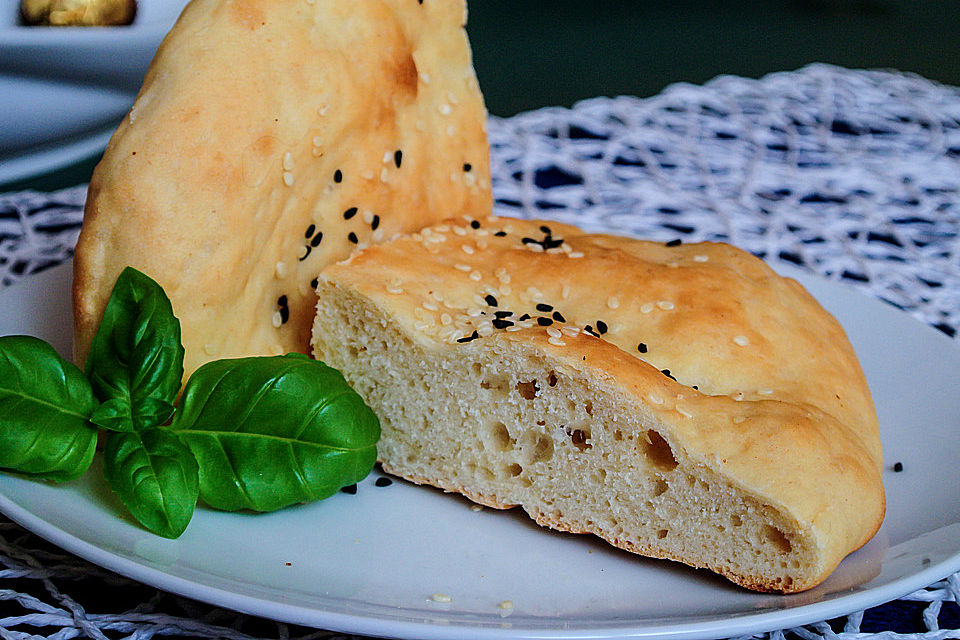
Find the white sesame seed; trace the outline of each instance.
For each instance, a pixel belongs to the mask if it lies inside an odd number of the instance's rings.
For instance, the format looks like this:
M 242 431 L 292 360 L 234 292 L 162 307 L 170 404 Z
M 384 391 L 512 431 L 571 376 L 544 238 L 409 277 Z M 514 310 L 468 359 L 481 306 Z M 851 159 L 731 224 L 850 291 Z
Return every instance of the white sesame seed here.
M 283 182 L 288 187 L 294 185 L 294 176 L 290 171 L 285 171 L 282 176 Z
M 674 407 L 678 413 L 687 418 L 693 417 L 693 414 L 691 413 L 682 406 L 678 404 Z
M 403 289 L 399 285 L 395 285 L 391 284 L 386 287 L 386 291 L 391 294 L 403 294 Z
M 619 307 L 620 301 L 619 296 L 611 296 L 607 301 L 607 306 L 611 309 L 615 309 Z
M 473 270 L 469 275 L 470 279 L 479 282 L 482 278 L 482 273 L 476 270 Z
M 572 252 L 568 254 L 569 259 L 570 258 L 581 258 L 585 255 L 584 254 L 583 252 L 575 251 L 577 252 Z
M 500 282 L 506 283 L 510 283 L 510 276 L 504 267 L 500 267 L 495 271 L 495 275 Z
M 421 306 L 425 309 L 432 311 L 437 311 L 439 310 L 438 306 L 434 303 L 429 301 L 424 301 Z
M 277 278 L 285 278 L 287 271 L 286 265 L 283 261 L 278 261 L 275 266 L 275 274 Z
M 534 299 L 536 301 L 542 300 L 543 296 L 542 292 L 537 288 L 533 286 L 527 287 L 527 295 Z
M 286 151 L 283 157 L 282 164 L 282 168 L 287 171 L 292 171 L 294 163 L 292 152 Z
M 450 231 L 450 226 L 446 224 L 442 224 L 444 225 L 438 225 L 434 227 L 434 230 L 438 232 L 445 233 Z
M 456 129 L 454 125 L 451 124 L 447 126 L 446 130 L 446 134 L 451 137 L 455 135 L 456 133 Z
M 481 323 L 477 328 L 478 334 L 482 337 L 488 337 L 493 334 L 494 328 L 490 322 Z
M 470 506 L 472 512 L 479 512 L 483 510 L 483 506 L 478 504 L 474 504 Z
M 452 104 L 458 104 L 458 100 L 455 94 L 451 91 L 447 94 L 448 101 Z
M 476 244 L 479 249 L 484 250 L 488 248 L 488 243 L 486 239 L 483 238 L 479 238 L 476 240 Z
M 508 326 L 505 331 L 512 332 L 519 331 L 523 329 L 523 326 L 513 325 L 512 326 Z
M 468 272 L 472 271 L 473 267 L 471 265 L 460 263 L 458 263 L 454 265 L 455 268 L 461 271 Z
M 565 300 L 568 299 L 571 289 L 569 284 L 564 284 L 561 293 L 561 298 Z
M 734 343 L 740 346 L 747 346 L 749 343 L 749 337 L 742 335 L 738 335 L 733 338 Z
M 647 397 L 653 403 L 659 405 L 663 403 L 663 398 L 658 394 L 654 393 L 650 393 Z
M 370 210 L 363 210 L 362 217 L 365 223 L 368 224 L 372 223 L 374 216 L 373 212 Z
M 548 343 L 549 343 L 556 346 L 566 346 L 565 342 L 559 338 L 554 337 L 550 337 L 549 339 L 548 337 Z
M 440 319 L 442 325 L 446 326 L 452 324 L 453 320 L 449 313 L 442 313 Z
M 218 354 L 218 349 L 216 345 L 211 343 L 208 343 L 203 346 L 204 352 L 208 355 L 214 356 Z
M 757 394 L 760 395 L 772 395 L 774 392 L 774 390 L 769 388 L 760 388 L 762 389 L 758 389 Z
M 445 594 L 441 593 L 434 593 L 431 597 L 431 601 L 439 603 L 449 603 L 453 600 L 451 597 Z
M 524 245 L 527 249 L 533 252 L 540 253 L 544 252 L 544 248 L 541 244 L 533 243 L 529 243 Z
M 663 310 L 670 310 L 674 309 L 674 304 L 670 301 L 659 301 L 657 304 L 658 307 Z
M 365 179 L 366 180 L 373 180 L 375 176 L 374 172 L 370 170 L 366 170 L 361 173 L 361 177 Z
M 280 328 L 283 323 L 281 314 L 279 310 L 274 312 L 272 319 L 272 324 L 274 328 Z
M 466 310 L 466 315 L 470 317 L 479 317 L 482 313 L 481 308 L 475 307 L 471 307 Z
M 442 294 L 438 291 L 431 291 L 430 294 L 437 302 L 443 302 L 443 298 Z
M 466 244 L 460 246 L 463 252 L 469 255 L 473 255 L 475 252 L 475 250 L 473 246 Z
M 389 176 L 389 172 L 387 168 L 382 168 L 380 174 L 380 181 L 385 183 L 388 182 Z
M 469 187 L 475 186 L 476 181 L 476 176 L 472 173 L 465 173 L 462 177 L 463 182 Z
M 453 227 L 453 229 L 454 233 L 459 236 L 463 236 L 467 235 L 467 231 L 464 227 L 457 225 Z
M 312 143 L 314 147 L 318 147 L 322 146 L 323 142 L 323 140 L 319 135 L 312 137 Z
M 422 82 L 426 84 L 430 84 L 430 75 L 425 72 L 421 72 L 420 71 L 419 76 Z
M 382 163 L 386 164 L 392 161 L 393 156 L 391 152 L 389 151 L 385 151 L 382 157 Z
M 418 321 L 413 324 L 415 330 L 420 331 L 422 332 L 430 326 L 426 322 Z
M 700 254 L 693 256 L 693 260 L 696 262 L 707 262 L 708 260 L 708 256 L 704 255 L 698 255 Z
M 451 113 L 451 109 L 450 105 L 445 103 L 438 104 L 438 111 L 443 115 L 448 115 Z
M 546 333 L 552 337 L 561 338 L 562 334 L 561 330 L 555 327 L 551 326 L 546 329 Z
M 573 337 L 577 336 L 580 332 L 579 328 L 575 327 L 565 326 L 562 328 L 562 332 L 569 337 Z
M 640 308 L 641 313 L 647 314 L 651 312 L 654 308 L 654 304 L 647 302 L 649 303 L 644 303 Z
M 501 292 L 505 295 L 510 295 L 512 292 L 512 288 L 507 284 L 503 284 L 501 287 Z

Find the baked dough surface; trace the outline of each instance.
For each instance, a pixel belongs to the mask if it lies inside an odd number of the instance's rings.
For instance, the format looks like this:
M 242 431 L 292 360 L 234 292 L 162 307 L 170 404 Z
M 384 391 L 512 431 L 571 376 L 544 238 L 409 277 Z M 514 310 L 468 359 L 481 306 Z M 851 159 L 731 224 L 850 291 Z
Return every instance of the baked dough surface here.
M 117 275 L 129 264 L 147 273 L 164 287 L 182 324 L 187 374 L 210 359 L 307 350 L 315 300 L 312 281 L 324 265 L 345 258 L 352 250 L 458 213 L 491 210 L 486 117 L 465 31 L 466 9 L 463 0 L 419 3 L 407 0 L 364 0 L 359 2 L 267 0 L 193 0 L 161 45 L 133 107 L 117 130 L 93 176 L 74 264 L 75 352 L 82 364 Z

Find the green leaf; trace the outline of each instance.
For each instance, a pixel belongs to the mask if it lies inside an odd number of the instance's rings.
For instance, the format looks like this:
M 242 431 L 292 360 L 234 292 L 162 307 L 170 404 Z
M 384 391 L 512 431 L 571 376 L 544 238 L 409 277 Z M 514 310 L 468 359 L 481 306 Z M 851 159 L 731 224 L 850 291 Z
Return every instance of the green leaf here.
M 174 316 L 170 301 L 159 285 L 149 277 L 128 266 L 117 279 L 97 333 L 93 340 L 85 369 L 96 395 L 104 404 L 93 417 L 93 422 L 104 429 L 126 432 L 154 427 L 163 423 L 172 415 L 182 379 L 184 350 L 180 342 L 181 333 L 179 320 Z
M 376 461 L 376 444 L 381 431 L 376 415 L 349 386 L 339 372 L 322 363 L 300 356 L 285 356 L 221 360 L 205 364 L 192 375 L 185 388 L 180 408 L 170 426 L 192 450 L 200 467 L 200 499 L 216 509 L 270 511 L 296 503 L 326 498 L 342 487 L 363 480 Z
M 132 432 L 113 432 L 108 434 L 104 455 L 104 469 L 108 484 L 138 521 L 150 531 L 167 538 L 177 538 L 182 534 L 191 520 L 198 498 L 198 466 L 190 450 L 172 433 L 163 427 Z
M 91 464 L 97 441 L 97 430 L 87 421 L 97 405 L 89 383 L 79 368 L 63 358 L 46 342 L 29 336 L 0 336 L 0 468 L 58 481 L 73 479 L 82 475 Z

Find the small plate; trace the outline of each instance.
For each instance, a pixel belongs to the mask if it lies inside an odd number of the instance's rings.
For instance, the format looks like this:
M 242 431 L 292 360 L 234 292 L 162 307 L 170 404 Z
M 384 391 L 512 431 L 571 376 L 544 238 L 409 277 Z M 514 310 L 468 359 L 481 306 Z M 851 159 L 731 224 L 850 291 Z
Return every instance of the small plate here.
M 354 634 L 425 639 L 591 638 L 703 639 L 751 634 L 829 619 L 886 602 L 930 584 L 960 569 L 960 483 L 956 482 L 956 460 L 960 459 L 960 394 L 956 394 L 956 372 L 960 370 L 960 350 L 951 340 L 891 307 L 847 287 L 782 268 L 802 282 L 845 326 L 860 357 L 877 403 L 886 458 L 887 517 L 875 539 L 844 560 L 829 580 L 811 591 L 789 596 L 749 593 L 709 573 L 623 553 L 592 538 L 542 530 L 517 511 L 476 510 L 463 498 L 397 481 L 386 487 L 375 486 L 376 473 L 362 482 L 356 495 L 340 493 L 330 499 L 265 515 L 229 514 L 200 508 L 182 538 L 170 541 L 147 533 L 126 517 L 96 468 L 76 482 L 57 486 L 0 473 L 0 510 L 26 528 L 73 553 L 141 582 L 220 606 L 280 620 Z M 64 265 L 32 277 L 0 293 L 0 334 L 27 333 L 47 339 L 65 354 L 70 348 L 70 265 Z M 450 602 L 434 602 L 435 593 L 448 595 Z M 896 461 L 903 463 L 902 472 L 891 470 Z
M 157 48 L 185 5 L 187 0 L 139 0 L 137 17 L 132 25 L 111 27 L 59 27 L 25 26 L 19 23 L 19 0 L 0 0 L 0 184 L 51 171 L 102 152 L 113 130 L 131 106 Z

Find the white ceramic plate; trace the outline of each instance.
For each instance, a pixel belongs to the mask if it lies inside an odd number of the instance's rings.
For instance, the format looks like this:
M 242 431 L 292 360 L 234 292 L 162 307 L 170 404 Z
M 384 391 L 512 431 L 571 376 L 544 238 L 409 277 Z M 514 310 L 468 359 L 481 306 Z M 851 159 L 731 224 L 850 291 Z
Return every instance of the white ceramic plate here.
M 339 494 L 325 501 L 261 516 L 198 511 L 185 534 L 175 542 L 150 535 L 126 518 L 96 469 L 77 482 L 57 487 L 0 473 L 0 508 L 8 517 L 71 552 L 136 580 L 213 604 L 276 619 L 344 632 L 407 638 L 566 638 L 570 637 L 713 638 L 755 633 L 832 618 L 897 598 L 960 569 L 960 488 L 955 464 L 960 455 L 960 394 L 956 394 L 956 372 L 960 370 L 960 349 L 946 337 L 886 305 L 843 286 L 810 277 L 799 278 L 846 327 L 860 355 L 877 403 L 888 465 L 900 460 L 903 472 L 885 471 L 888 505 L 886 521 L 875 539 L 846 559 L 824 585 L 793 597 L 748 593 L 708 573 L 622 553 L 588 537 L 547 532 L 515 512 L 474 511 L 465 499 L 400 482 L 377 488 L 372 476 L 360 484 L 358 495 Z M 0 335 L 23 331 L 52 341 L 60 350 L 69 351 L 69 265 L 53 269 L 0 293 Z M 430 600 L 435 592 L 450 596 L 449 604 Z M 508 599 L 515 604 L 509 615 L 498 604 Z
M 137 17 L 132 25 L 113 27 L 27 27 L 19 24 L 19 0 L 0 0 L 0 184 L 51 171 L 102 152 L 113 130 L 130 107 L 156 49 L 177 18 L 187 0 L 139 0 Z

